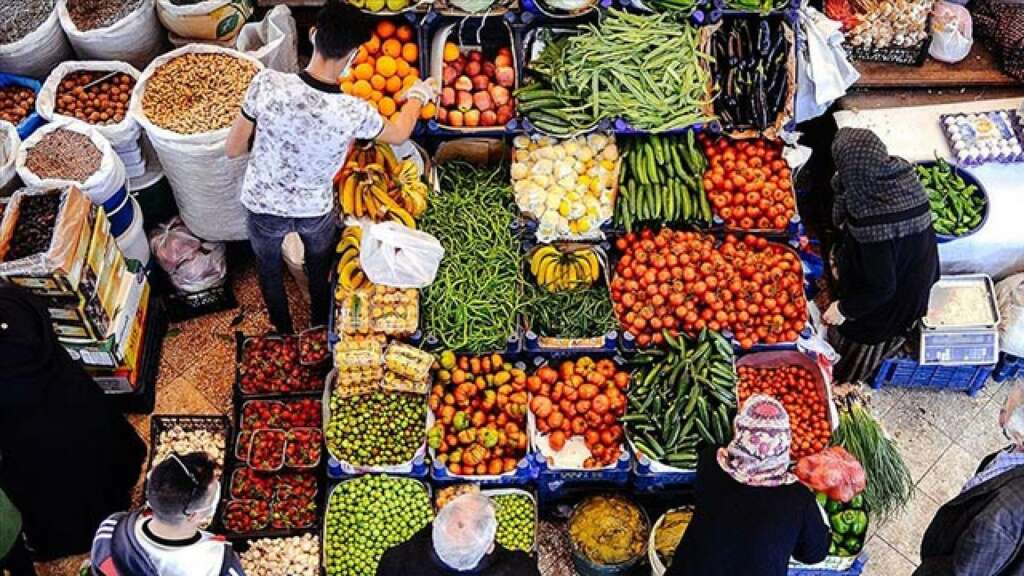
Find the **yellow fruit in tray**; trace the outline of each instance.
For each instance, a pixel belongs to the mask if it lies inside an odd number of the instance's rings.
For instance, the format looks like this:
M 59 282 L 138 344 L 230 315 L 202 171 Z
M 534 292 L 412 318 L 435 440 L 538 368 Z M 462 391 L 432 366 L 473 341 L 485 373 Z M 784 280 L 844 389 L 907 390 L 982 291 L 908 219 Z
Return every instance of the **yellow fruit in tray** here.
M 371 11 L 378 12 L 384 10 L 386 4 L 386 0 L 366 0 L 365 8 Z
M 399 11 L 404 9 L 409 6 L 409 0 L 387 0 L 386 3 L 388 9 L 392 11 Z

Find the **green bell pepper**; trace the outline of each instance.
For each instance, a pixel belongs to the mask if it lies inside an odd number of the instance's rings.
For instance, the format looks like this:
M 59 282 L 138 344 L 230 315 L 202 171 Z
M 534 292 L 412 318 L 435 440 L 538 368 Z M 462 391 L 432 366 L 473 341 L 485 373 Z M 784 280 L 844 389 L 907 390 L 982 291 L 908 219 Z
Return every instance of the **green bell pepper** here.
M 848 537 L 842 542 L 842 547 L 850 551 L 851 553 L 855 554 L 859 551 L 862 546 L 861 540 L 857 537 Z
M 831 527 L 834 532 L 844 536 L 849 533 L 850 527 L 846 518 L 844 518 L 844 513 L 840 512 L 841 513 L 832 514 L 829 518 Z
M 863 509 L 863 498 L 862 494 L 859 494 L 853 498 L 849 503 L 849 507 L 853 509 Z
M 825 506 L 826 512 L 831 515 L 841 512 L 843 509 L 843 503 L 833 500 L 828 500 Z
M 830 543 L 828 555 L 833 556 L 837 555 L 837 552 L 838 548 L 835 542 L 831 542 L 833 543 Z
M 854 535 L 861 536 L 866 532 L 868 521 L 867 514 L 861 510 L 848 510 L 842 513 L 850 528 L 850 532 Z

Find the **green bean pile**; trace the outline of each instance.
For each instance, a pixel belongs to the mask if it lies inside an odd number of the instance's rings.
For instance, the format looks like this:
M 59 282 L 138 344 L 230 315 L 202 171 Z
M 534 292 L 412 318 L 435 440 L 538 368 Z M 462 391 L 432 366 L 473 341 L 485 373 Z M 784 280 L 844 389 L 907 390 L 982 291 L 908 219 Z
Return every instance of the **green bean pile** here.
M 711 57 L 700 51 L 700 30 L 680 23 L 669 14 L 651 15 L 636 15 L 610 9 L 607 18 L 598 26 L 588 24 L 584 33 L 569 40 L 560 74 L 566 79 L 552 84 L 568 87 L 589 103 L 595 118 L 623 118 L 635 128 L 657 132 L 683 128 L 709 119 L 704 110 L 711 99 L 709 92 L 710 74 L 706 65 Z
M 441 193 L 431 198 L 430 207 L 419 222 L 423 230 L 435 236 L 444 247 L 445 253 L 434 282 L 423 290 L 421 308 L 426 334 L 436 336 L 446 348 L 475 354 L 505 349 L 507 338 L 515 333 L 517 319 L 522 307 L 521 293 L 524 282 L 524 271 L 520 263 L 519 244 L 509 231 L 516 214 L 507 167 L 480 168 L 464 162 L 448 162 L 438 167 Z
M 542 288 L 531 282 L 527 284 L 525 292 L 525 317 L 531 330 L 538 335 L 545 337 L 575 339 L 601 336 L 619 327 L 614 314 L 608 288 L 602 283 L 583 289 L 567 291 L 552 292 Z

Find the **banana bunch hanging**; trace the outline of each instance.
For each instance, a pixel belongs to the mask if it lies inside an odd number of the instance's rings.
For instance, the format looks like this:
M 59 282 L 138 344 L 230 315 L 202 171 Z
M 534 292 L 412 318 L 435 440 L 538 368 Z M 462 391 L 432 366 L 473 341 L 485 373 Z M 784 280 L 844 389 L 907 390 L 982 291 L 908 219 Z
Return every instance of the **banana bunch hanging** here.
M 371 144 L 367 146 L 355 147 L 335 180 L 338 187 L 339 201 L 343 214 L 358 217 L 366 217 L 376 221 L 395 220 L 412 229 L 416 229 L 415 218 L 423 214 L 427 207 L 428 188 L 421 178 L 416 164 L 408 159 L 399 161 L 388 144 Z

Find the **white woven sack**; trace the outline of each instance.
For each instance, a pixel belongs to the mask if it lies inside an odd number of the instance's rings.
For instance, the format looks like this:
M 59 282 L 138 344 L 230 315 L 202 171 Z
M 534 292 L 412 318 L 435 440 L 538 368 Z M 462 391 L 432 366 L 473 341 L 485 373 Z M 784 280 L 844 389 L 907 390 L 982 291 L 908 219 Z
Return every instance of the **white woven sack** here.
M 233 159 L 227 158 L 224 149 L 229 127 L 210 132 L 186 135 L 177 133 L 157 126 L 148 120 L 142 106 L 143 94 L 150 78 L 158 67 L 179 56 L 191 53 L 220 53 L 251 61 L 261 70 L 263 65 L 257 60 L 234 50 L 201 44 L 191 44 L 159 56 L 142 73 L 131 100 L 130 113 L 139 123 L 153 145 L 173 192 L 183 221 L 193 234 L 207 241 L 231 241 L 247 239 L 247 214 L 239 199 L 248 159 L 248 155 Z
M 58 65 L 44 82 L 36 100 L 36 110 L 46 121 L 63 120 L 74 120 L 76 118 L 55 113 L 57 89 L 64 77 L 72 73 L 80 71 L 121 72 L 129 75 L 137 81 L 140 75 L 139 71 L 128 63 L 113 61 L 69 61 Z M 94 125 L 95 129 L 107 139 L 114 148 L 138 147 L 138 141 L 141 134 L 141 129 L 137 122 L 128 112 L 127 107 L 125 119 L 114 125 Z
M 76 120 L 61 119 L 42 126 L 24 141 L 18 152 L 17 159 L 17 172 L 26 186 L 41 189 L 62 188 L 74 184 L 95 204 L 101 204 L 126 185 L 126 178 L 124 166 L 106 139 L 92 126 Z M 28 152 L 46 135 L 61 128 L 86 135 L 99 150 L 102 156 L 99 168 L 83 182 L 39 177 L 28 169 L 25 164 Z
M 181 37 L 196 40 L 233 41 L 253 12 L 252 0 L 203 0 L 196 3 L 179 5 L 170 0 L 157 0 L 156 7 L 159 20 L 167 30 Z
M 162 49 L 163 32 L 156 14 L 155 0 L 143 0 L 137 9 L 111 25 L 86 31 L 80 31 L 70 17 L 67 8 L 67 0 L 58 0 L 57 11 L 61 25 L 78 57 L 84 59 L 125 61 L 138 68 L 144 68 Z
M 245 25 L 237 37 L 235 45 L 237 49 L 259 60 L 268 68 L 287 73 L 298 72 L 297 34 L 295 21 L 288 6 L 278 5 L 268 13 L 262 22 L 250 23 Z
M 6 121 L 0 120 L 0 190 L 3 190 L 13 179 L 16 175 L 16 162 L 17 152 L 21 142 L 15 126 Z
M 36 29 L 17 41 L 0 45 L 0 70 L 7 73 L 32 77 L 40 80 L 44 79 L 57 64 L 73 57 L 73 52 L 65 34 L 60 25 L 56 10 L 54 10 L 46 20 Z

